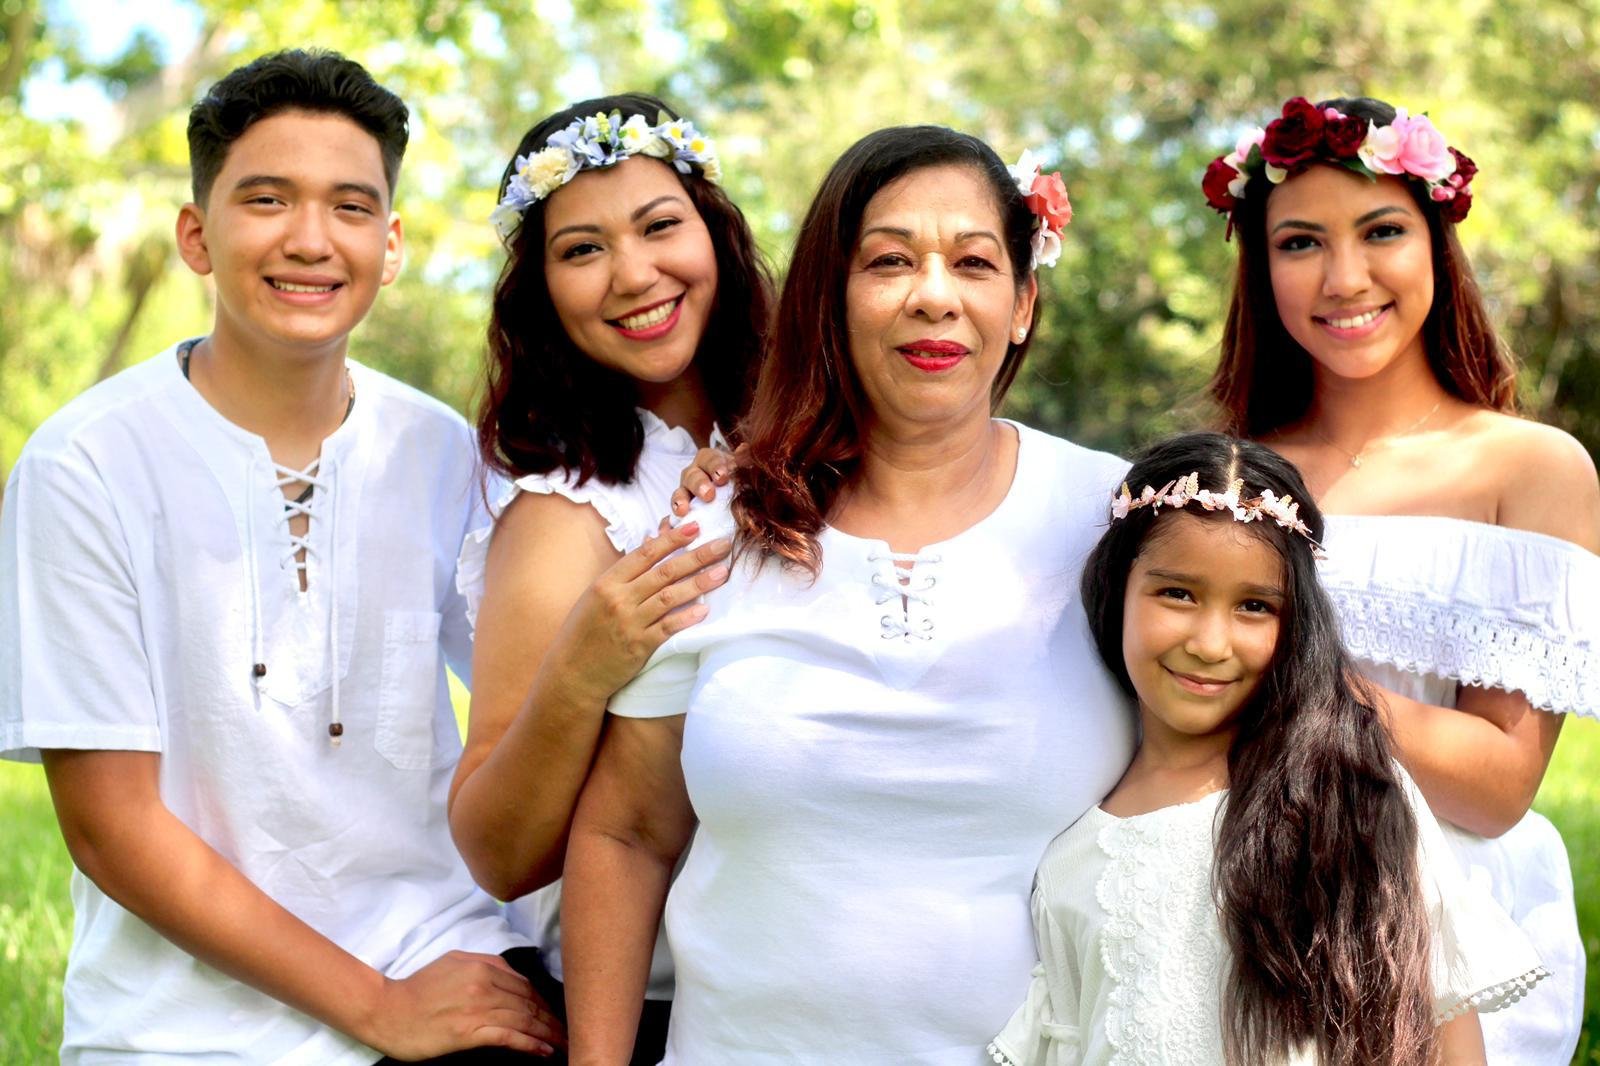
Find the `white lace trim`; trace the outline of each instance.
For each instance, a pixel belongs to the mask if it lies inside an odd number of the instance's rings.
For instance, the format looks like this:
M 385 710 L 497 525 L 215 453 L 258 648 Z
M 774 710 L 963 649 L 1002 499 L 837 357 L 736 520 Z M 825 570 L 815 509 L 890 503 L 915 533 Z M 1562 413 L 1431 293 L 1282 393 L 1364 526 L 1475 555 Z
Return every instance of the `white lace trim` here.
M 1117 821 L 1100 830 L 1096 840 L 1109 861 L 1096 886 L 1096 900 L 1108 917 L 1099 953 L 1111 987 L 1107 1002 L 1104 1032 L 1113 1050 L 1111 1066 L 1139 1066 L 1158 1062 L 1175 1066 L 1210 1064 L 1221 1060 L 1220 1033 L 1216 1023 L 1225 954 L 1210 889 L 1215 802 L 1205 800 L 1152 815 Z
M 1600 650 L 1578 644 L 1571 634 L 1553 633 L 1546 627 L 1513 619 L 1492 617 L 1473 607 L 1433 603 L 1417 594 L 1377 589 L 1330 586 L 1329 592 L 1341 617 L 1343 638 L 1353 656 L 1409 672 L 1445 677 L 1463 684 L 1524 692 L 1532 706 L 1547 711 L 1600 717 Z
M 1023 1066 L 1018 1061 L 1014 1059 L 994 1042 L 990 1042 L 985 1050 L 991 1062 L 1000 1066 Z
M 1552 976 L 1550 971 L 1541 965 L 1509 980 L 1501 982 L 1462 998 L 1443 1011 L 1436 1013 L 1435 1024 L 1441 1025 L 1471 1010 L 1483 1014 L 1504 1009 L 1528 995 L 1539 981 Z

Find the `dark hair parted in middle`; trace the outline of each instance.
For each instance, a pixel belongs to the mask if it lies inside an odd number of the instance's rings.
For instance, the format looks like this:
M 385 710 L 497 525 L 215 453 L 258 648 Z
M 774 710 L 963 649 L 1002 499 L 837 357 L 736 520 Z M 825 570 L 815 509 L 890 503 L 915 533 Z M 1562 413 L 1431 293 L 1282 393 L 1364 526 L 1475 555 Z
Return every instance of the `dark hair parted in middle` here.
M 742 545 L 816 575 L 822 562 L 817 538 L 840 491 L 855 472 L 865 448 L 866 399 L 851 358 L 845 292 L 865 210 L 874 195 L 895 180 L 917 169 L 951 165 L 974 167 L 991 187 L 1003 228 L 1004 243 L 1018 293 L 1029 279 L 1034 218 L 1001 158 L 979 138 L 938 126 L 905 126 L 873 131 L 847 150 L 827 174 L 801 226 L 777 310 L 769 355 L 764 361 L 743 433 L 750 449 L 741 462 L 734 508 Z M 991 402 L 996 409 L 1017 374 L 1031 340 L 1010 343 L 992 389 Z
M 532 204 L 507 242 L 508 257 L 494 291 L 489 329 L 486 390 L 476 420 L 480 451 L 489 467 L 512 478 L 564 469 L 580 484 L 596 476 L 609 483 L 631 483 L 645 435 L 636 411 L 639 395 L 633 379 L 588 357 L 566 334 L 551 299 L 545 272 L 545 200 Z M 676 176 L 708 229 L 717 264 L 719 286 L 694 358 L 719 426 L 731 432 L 745 408 L 769 327 L 773 289 L 770 271 L 738 206 L 697 170 Z M 638 114 L 654 125 L 660 114 L 680 117 L 657 97 L 630 92 L 583 101 L 543 119 L 525 134 L 512 157 L 542 151 L 549 138 L 572 122 L 598 113 L 620 112 L 623 120 Z M 498 188 L 501 196 L 514 173 L 515 162 L 508 165 Z
M 1313 390 L 1312 358 L 1289 334 L 1278 313 L 1269 270 L 1265 207 L 1274 187 L 1265 176 L 1256 175 L 1234 209 L 1231 221 L 1239 237 L 1236 275 L 1221 346 L 1221 358 L 1209 388 L 1220 410 L 1221 424 L 1230 433 L 1257 438 L 1301 419 L 1308 412 Z M 1444 218 L 1419 181 L 1404 182 L 1429 229 L 1435 296 L 1422 330 L 1428 361 L 1438 382 L 1454 397 L 1509 413 L 1516 410 L 1514 361 L 1496 334 L 1453 223 Z M 1316 104 L 1385 127 L 1397 115 L 1391 104 L 1368 98 L 1337 98 Z
M 1213 891 L 1232 958 L 1221 1017 L 1228 1062 L 1241 1065 L 1281 1060 L 1303 1043 L 1317 1046 L 1319 1062 L 1402 1066 L 1431 1061 L 1433 1030 L 1429 929 L 1417 862 L 1418 828 L 1380 715 L 1342 646 L 1334 606 L 1318 581 L 1312 547 L 1303 537 L 1266 519 L 1238 525 L 1241 533 L 1257 537 L 1282 560 L 1284 600 L 1275 650 L 1257 689 L 1239 710 L 1228 760 L 1229 792 L 1216 834 Z M 1301 518 L 1320 542 L 1325 524 L 1294 465 L 1261 445 L 1212 433 L 1193 433 L 1158 443 L 1137 459 L 1127 478 L 1133 493 L 1197 472 L 1200 486 L 1222 492 L 1238 477 L 1248 500 L 1266 490 L 1299 501 Z M 1124 602 L 1130 573 L 1145 546 L 1179 520 L 1236 522 L 1231 512 L 1145 507 L 1111 523 L 1086 563 L 1080 586 L 1098 652 L 1125 691 L 1135 695 L 1123 655 Z

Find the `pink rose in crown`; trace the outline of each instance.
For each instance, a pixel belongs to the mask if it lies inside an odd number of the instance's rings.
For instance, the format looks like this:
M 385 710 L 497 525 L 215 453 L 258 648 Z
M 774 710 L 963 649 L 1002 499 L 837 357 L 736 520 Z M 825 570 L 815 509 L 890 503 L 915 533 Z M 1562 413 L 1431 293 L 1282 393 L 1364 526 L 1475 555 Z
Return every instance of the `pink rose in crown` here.
M 1212 161 L 1208 167 L 1202 181 L 1202 188 L 1210 207 L 1227 215 L 1236 204 L 1236 199 L 1230 188 L 1230 184 L 1239 176 L 1239 172 L 1221 158 Z
M 1029 193 L 1024 198 L 1029 209 L 1036 215 L 1044 219 L 1048 228 L 1059 231 L 1071 222 L 1072 208 L 1064 182 L 1057 172 L 1036 175 Z
M 1303 97 L 1295 97 L 1284 105 L 1281 116 L 1267 125 L 1261 151 L 1266 162 L 1280 168 L 1290 169 L 1313 158 L 1322 139 L 1327 120 L 1326 116 Z
M 1397 175 L 1408 174 L 1430 181 L 1441 181 L 1453 173 L 1457 164 L 1443 137 L 1426 116 L 1411 117 L 1402 109 L 1397 109 L 1396 119 L 1388 127 L 1375 127 L 1361 148 L 1360 157 L 1368 168 L 1378 173 Z

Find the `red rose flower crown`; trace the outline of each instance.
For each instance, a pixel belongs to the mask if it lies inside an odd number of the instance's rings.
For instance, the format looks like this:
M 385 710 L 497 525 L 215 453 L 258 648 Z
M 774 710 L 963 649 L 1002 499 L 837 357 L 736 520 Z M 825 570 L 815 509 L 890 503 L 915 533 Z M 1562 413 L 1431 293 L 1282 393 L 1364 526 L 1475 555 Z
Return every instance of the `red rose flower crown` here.
M 1300 96 L 1285 102 L 1281 115 L 1265 127 L 1252 129 L 1241 138 L 1235 150 L 1210 162 L 1201 184 L 1209 205 L 1219 212 L 1230 216 L 1254 175 L 1263 174 L 1275 185 L 1315 162 L 1337 165 L 1374 180 L 1381 175 L 1406 176 L 1423 182 L 1445 218 L 1454 223 L 1465 219 L 1471 207 L 1470 184 L 1478 169 L 1470 158 L 1448 144 L 1426 115 L 1412 116 L 1399 107 L 1392 122 L 1383 126 L 1327 108 L 1320 109 Z

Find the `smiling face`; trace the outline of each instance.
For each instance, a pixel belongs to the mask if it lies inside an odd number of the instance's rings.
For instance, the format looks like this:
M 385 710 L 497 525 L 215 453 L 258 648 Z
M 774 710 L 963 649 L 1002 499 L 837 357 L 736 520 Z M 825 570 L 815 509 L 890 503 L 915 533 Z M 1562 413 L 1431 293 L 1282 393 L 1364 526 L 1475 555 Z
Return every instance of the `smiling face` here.
M 718 284 L 717 262 L 709 231 L 671 167 L 651 157 L 635 156 L 607 169 L 585 171 L 551 195 L 545 207 L 544 266 L 549 293 L 557 315 L 572 342 L 591 359 L 648 385 L 669 385 L 689 370 L 713 308 Z
M 1402 180 L 1390 176 L 1371 180 L 1338 167 L 1315 165 L 1273 189 L 1266 205 L 1268 264 L 1278 313 L 1289 334 L 1313 357 L 1320 371 L 1353 380 L 1370 378 L 1406 360 L 1427 360 L 1422 330 L 1433 304 L 1434 285 L 1429 227 Z
M 1016 270 L 1005 249 L 1003 225 L 995 194 L 981 173 L 969 166 L 945 165 L 915 169 L 881 188 L 866 205 L 846 289 L 850 357 L 875 416 L 922 424 L 989 417 L 990 391 L 1010 345 L 1029 324 L 1037 289 L 1031 274 L 1019 291 Z
M 369 310 L 379 288 L 395 279 L 401 265 L 402 239 L 399 219 L 389 212 L 389 195 L 378 141 L 344 116 L 291 110 L 255 122 L 232 144 L 204 205 L 186 204 L 176 227 L 180 254 L 195 272 L 214 276 L 217 303 L 213 343 L 228 350 L 300 358 L 343 356 L 349 334 Z
M 1124 598 L 1123 657 L 1138 698 L 1145 737 L 1171 741 L 1231 733 L 1235 716 L 1259 683 L 1275 650 L 1284 602 L 1282 561 L 1272 547 L 1256 533 L 1232 519 L 1202 518 L 1180 511 L 1163 515 L 1146 540 L 1130 574 Z

